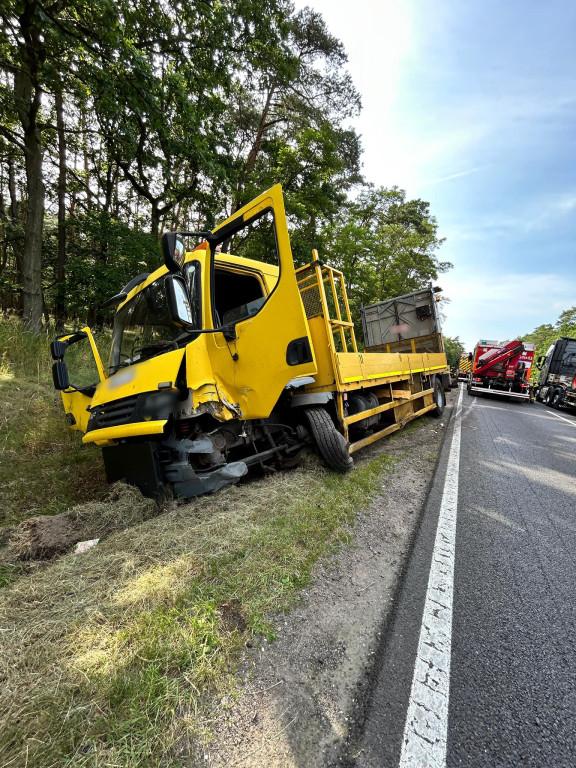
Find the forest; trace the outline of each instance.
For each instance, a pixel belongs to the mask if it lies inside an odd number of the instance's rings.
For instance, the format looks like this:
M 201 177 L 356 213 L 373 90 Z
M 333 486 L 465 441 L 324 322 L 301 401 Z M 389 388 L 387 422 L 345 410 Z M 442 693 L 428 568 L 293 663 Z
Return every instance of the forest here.
M 0 7 L 0 300 L 3 317 L 18 317 L 34 336 L 53 323 L 59 329 L 75 320 L 103 325 L 109 318 L 99 307 L 135 275 L 160 266 L 159 236 L 170 228 L 209 229 L 276 182 L 283 185 L 296 265 L 308 263 L 313 247 L 345 274 L 353 308 L 419 288 L 452 266 L 436 256 L 442 240 L 427 201 L 409 198 L 395 185 L 375 187 L 363 177 L 361 138 L 350 124 L 361 108 L 360 96 L 346 69 L 347 58 L 342 43 L 329 32 L 321 16 L 309 8 L 296 12 L 290 0 L 198 0 L 190 4 L 172 0 L 76 0 L 9 0 Z

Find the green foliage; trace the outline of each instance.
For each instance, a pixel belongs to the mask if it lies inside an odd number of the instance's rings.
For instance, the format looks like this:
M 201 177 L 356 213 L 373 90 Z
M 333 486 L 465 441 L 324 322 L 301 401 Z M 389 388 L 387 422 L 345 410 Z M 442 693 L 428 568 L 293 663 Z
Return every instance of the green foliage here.
M 0 200 L 0 236 L 8 258 L 1 260 L 0 289 L 4 309 L 20 309 L 22 265 L 28 262 L 24 234 L 32 184 L 24 150 L 27 126 L 38 144 L 37 155 L 59 172 L 47 174 L 40 164 L 34 171 L 36 188 L 45 183 L 48 214 L 43 240 L 42 290 L 47 312 L 55 312 L 59 326 L 73 317 L 102 322 L 98 306 L 136 274 L 157 266 L 155 241 L 163 228 L 208 229 L 276 182 L 283 185 L 296 265 L 309 262 L 313 246 L 345 273 L 355 315 L 359 306 L 418 288 L 451 265 L 437 261 L 435 253 L 441 242 L 426 202 L 406 199 L 402 190 L 365 188 L 353 202 L 346 198 L 362 181 L 360 140 L 348 121 L 360 111 L 360 97 L 346 69 L 347 56 L 341 42 L 330 33 L 320 14 L 308 8 L 297 12 L 288 0 L 204 3 L 81 0 L 74 4 L 56 0 L 47 6 L 20 0 L 0 10 L 3 28 L 0 34 L 0 170 L 8 180 L 9 198 Z M 41 217 L 36 217 L 36 237 L 42 226 Z M 31 34 L 32 46 L 22 45 Z
M 406 193 L 396 187 L 390 189 L 367 187 L 356 199 L 345 204 L 338 221 L 324 229 L 325 250 L 323 257 L 343 272 L 354 317 L 359 315 L 359 307 L 418 290 L 450 268 L 451 264 L 437 260 L 436 252 L 443 241 L 438 236 L 436 219 L 429 213 L 429 204 L 421 200 L 406 200 Z
M 447 360 L 450 367 L 458 367 L 460 356 L 466 351 L 458 336 L 454 337 L 443 336 Z
M 294 15 L 283 17 L 272 29 L 276 44 L 267 50 L 265 62 L 256 60 L 236 82 L 232 94 L 232 110 L 229 117 L 234 127 L 233 147 L 236 161 L 232 192 L 232 210 L 236 209 L 276 182 L 281 182 L 286 194 L 288 214 L 293 231 L 292 246 L 297 263 L 309 262 L 311 248 L 320 245 L 321 224 L 336 217 L 352 185 L 361 181 L 359 136 L 346 126 L 347 119 L 360 111 L 360 99 L 348 73 L 343 69 L 347 60 L 342 44 L 330 34 L 320 15 L 308 8 Z
M 70 248 L 65 286 L 67 307 L 71 318 L 89 318 L 92 322 L 101 320 L 103 316 L 96 311 L 106 300 L 120 291 L 124 285 L 139 273 L 155 271 L 161 264 L 161 254 L 159 244 L 155 238 L 140 229 L 133 228 L 105 212 L 95 212 L 82 215 L 68 222 L 68 229 Z M 55 269 L 55 227 L 47 230 L 45 251 L 47 258 L 46 281 L 50 280 L 51 274 Z M 47 293 L 49 300 L 52 293 Z
M 576 306 L 562 312 L 554 325 L 548 323 L 537 327 L 530 333 L 518 336 L 524 341 L 536 344 L 535 359 L 546 353 L 552 342 L 562 336 L 566 336 L 576 338 Z M 533 368 L 533 378 L 537 373 L 537 369 Z

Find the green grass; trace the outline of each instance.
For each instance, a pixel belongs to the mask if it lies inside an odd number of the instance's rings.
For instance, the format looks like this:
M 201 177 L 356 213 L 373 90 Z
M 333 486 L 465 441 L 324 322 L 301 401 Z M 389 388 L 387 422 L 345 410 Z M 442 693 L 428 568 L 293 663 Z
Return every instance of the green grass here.
M 256 633 L 273 639 L 270 615 L 288 609 L 300 589 L 308 583 L 314 564 L 350 539 L 350 524 L 381 484 L 382 474 L 393 465 L 389 457 L 381 456 L 363 464 L 346 476 L 333 475 L 311 457 L 305 467 L 224 491 L 178 507 L 140 525 L 114 535 L 82 556 L 68 555 L 30 575 L 24 575 L 0 591 L 0 611 L 10 631 L 4 634 L 0 673 L 3 683 L 0 694 L 0 715 L 0 764 L 36 766 L 121 766 L 178 765 L 175 744 L 185 751 L 210 719 L 211 698 L 233 688 L 233 670 L 240 648 Z
M 25 567 L 23 564 L 15 563 L 0 563 L 0 588 L 4 587 L 19 578 L 21 574 L 25 571 Z
M 71 432 L 66 426 L 60 394 L 53 388 L 49 344 L 52 336 L 44 335 L 39 340 L 24 332 L 16 321 L 0 321 L 0 328 L 0 511 L 0 527 L 14 525 L 33 515 L 55 514 L 106 491 L 105 477 L 100 452 L 82 444 L 80 434 Z

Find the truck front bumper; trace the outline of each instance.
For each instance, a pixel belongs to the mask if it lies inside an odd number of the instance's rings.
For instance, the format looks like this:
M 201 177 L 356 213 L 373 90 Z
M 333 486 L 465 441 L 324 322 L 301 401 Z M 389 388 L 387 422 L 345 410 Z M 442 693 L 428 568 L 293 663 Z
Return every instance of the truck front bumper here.
M 530 392 L 528 391 L 519 393 L 495 388 L 476 386 L 472 385 L 469 390 L 471 392 L 476 392 L 482 394 L 492 394 L 512 397 L 521 400 L 530 400 Z

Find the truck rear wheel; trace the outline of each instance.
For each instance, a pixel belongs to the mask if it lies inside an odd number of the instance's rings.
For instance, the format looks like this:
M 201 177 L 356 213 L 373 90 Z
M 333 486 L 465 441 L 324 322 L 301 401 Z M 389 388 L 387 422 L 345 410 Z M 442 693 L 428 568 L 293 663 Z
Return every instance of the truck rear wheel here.
M 551 402 L 551 406 L 556 409 L 559 409 L 564 399 L 564 391 L 560 388 L 556 388 L 553 393 Z
M 436 376 L 434 383 L 433 400 L 436 406 L 436 408 L 430 412 L 432 416 L 438 417 L 442 416 L 445 408 L 445 395 L 443 387 L 440 379 Z
M 349 445 L 336 428 L 327 411 L 321 407 L 314 407 L 305 409 L 305 415 L 315 444 L 321 456 L 328 467 L 340 473 L 345 473 L 353 467 L 353 460 L 349 453 Z

